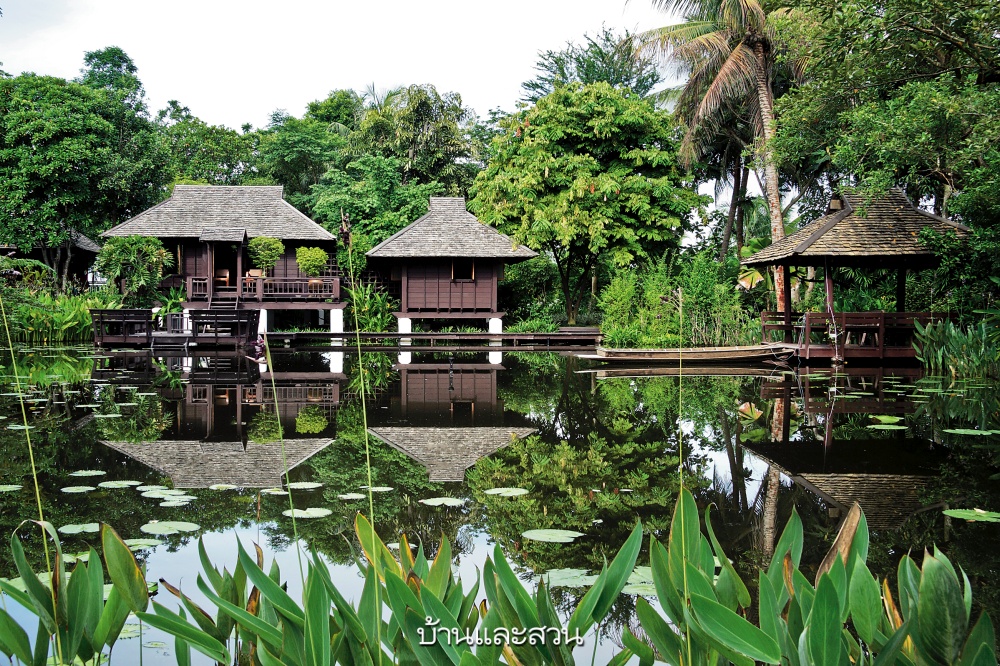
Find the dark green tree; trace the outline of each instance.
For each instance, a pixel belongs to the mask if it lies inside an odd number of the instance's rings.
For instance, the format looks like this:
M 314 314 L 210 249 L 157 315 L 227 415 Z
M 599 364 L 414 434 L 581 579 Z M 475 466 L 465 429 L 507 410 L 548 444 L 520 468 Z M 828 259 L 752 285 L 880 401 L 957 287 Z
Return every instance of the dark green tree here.
M 180 105 L 176 100 L 172 100 L 157 115 L 156 119 L 159 130 L 164 137 L 170 152 L 170 164 L 171 176 L 174 181 L 192 181 L 215 185 L 238 185 L 259 178 L 256 154 L 260 136 L 257 132 L 239 132 L 223 126 L 210 125 L 193 115 L 188 107 Z

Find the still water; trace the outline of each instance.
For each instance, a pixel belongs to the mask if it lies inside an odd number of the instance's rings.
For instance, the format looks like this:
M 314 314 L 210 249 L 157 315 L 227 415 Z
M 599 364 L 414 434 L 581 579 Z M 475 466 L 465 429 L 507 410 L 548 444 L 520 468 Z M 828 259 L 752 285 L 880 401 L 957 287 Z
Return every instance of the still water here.
M 598 367 L 554 354 L 508 354 L 498 366 L 472 355 L 419 358 L 412 366 L 393 366 L 394 357 L 377 353 L 341 360 L 311 349 L 273 351 L 272 366 L 226 353 L 174 356 L 75 348 L 21 349 L 17 356 L 31 429 L 24 431 L 10 357 L 4 358 L 0 412 L 0 526 L 5 540 L 23 520 L 39 517 L 25 434 L 31 434 L 43 516 L 60 529 L 65 553 L 81 553 L 98 540 L 92 523 L 107 522 L 131 542 L 151 581 L 163 579 L 196 596 L 199 537 L 216 566 L 235 566 L 237 540 L 262 546 L 268 562 L 275 558 L 296 597 L 300 548 L 314 548 L 329 563 L 336 583 L 350 596 L 360 596 L 354 516 L 368 511 L 370 485 L 376 529 L 387 544 L 405 535 L 432 555 L 447 537 L 463 580 L 470 584 L 496 547 L 513 562 L 528 585 L 549 574 L 561 612 L 568 615 L 585 590 L 586 576 L 609 561 L 639 518 L 647 530 L 665 539 L 681 473 L 702 507 L 715 503 L 715 531 L 745 578 L 752 580 L 774 537 L 795 507 L 806 525 L 805 569 L 818 564 L 846 511 L 859 501 L 871 530 L 870 568 L 890 578 L 900 555 L 938 544 L 972 579 L 976 602 L 998 617 L 998 524 L 950 519 L 941 513 L 948 508 L 1000 509 L 1000 395 L 992 383 L 923 376 L 918 368 L 787 369 L 691 370 Z M 602 664 L 617 651 L 623 629 L 635 625 L 634 596 L 655 594 L 648 580 L 637 572 L 603 629 L 583 650 Z M 113 663 L 164 663 L 173 663 L 171 639 L 147 629 L 116 647 Z M 40 542 L 28 528 L 20 528 L 36 571 L 44 567 Z M 530 531 L 555 529 L 582 534 L 566 544 L 530 536 Z M 6 544 L 0 548 L 0 577 L 17 578 Z M 170 595 L 160 592 L 156 599 L 172 606 Z M 25 623 L 28 615 L 8 606 Z

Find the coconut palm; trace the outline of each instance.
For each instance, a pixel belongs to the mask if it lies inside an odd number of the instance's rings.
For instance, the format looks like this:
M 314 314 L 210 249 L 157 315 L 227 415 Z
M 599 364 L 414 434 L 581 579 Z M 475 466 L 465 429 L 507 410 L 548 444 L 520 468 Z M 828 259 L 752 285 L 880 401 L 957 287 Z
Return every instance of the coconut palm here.
M 653 0 L 653 5 L 666 12 L 683 16 L 683 23 L 647 31 L 640 36 L 645 49 L 657 52 L 666 57 L 688 78 L 681 90 L 677 106 L 689 127 L 685 143 L 693 150 L 712 141 L 710 137 L 728 124 L 733 116 L 748 115 L 758 156 L 764 167 L 764 187 L 769 209 L 773 241 L 784 237 L 779 178 L 770 145 L 774 132 L 774 99 L 773 88 L 776 72 L 776 55 L 782 46 L 774 26 L 777 15 L 788 14 L 783 8 L 769 12 L 762 0 Z M 784 309 L 783 278 L 779 273 L 775 282 L 779 309 Z M 801 73 L 800 63 L 794 63 L 792 74 L 797 80 Z

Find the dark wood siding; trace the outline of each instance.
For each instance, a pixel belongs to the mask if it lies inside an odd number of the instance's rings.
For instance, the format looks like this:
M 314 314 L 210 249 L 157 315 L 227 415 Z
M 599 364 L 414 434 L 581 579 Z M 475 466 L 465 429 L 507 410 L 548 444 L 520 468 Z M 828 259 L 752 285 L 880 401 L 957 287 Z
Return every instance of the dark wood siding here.
M 407 265 L 405 270 L 403 310 L 409 312 L 496 312 L 496 296 L 497 266 L 491 261 L 475 261 L 475 280 L 452 280 L 452 262 L 421 262 Z
M 404 418 L 411 424 L 432 423 L 438 425 L 443 420 L 454 425 L 488 425 L 496 421 L 502 414 L 502 405 L 497 396 L 497 377 L 495 369 L 456 368 L 450 373 L 445 369 L 432 369 L 424 370 L 402 369 L 400 373 L 401 388 L 399 398 L 392 399 L 396 417 Z

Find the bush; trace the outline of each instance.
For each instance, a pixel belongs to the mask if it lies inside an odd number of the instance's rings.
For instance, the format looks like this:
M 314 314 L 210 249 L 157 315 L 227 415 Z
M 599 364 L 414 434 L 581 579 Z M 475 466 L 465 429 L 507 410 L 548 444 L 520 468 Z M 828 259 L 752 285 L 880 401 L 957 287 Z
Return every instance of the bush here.
M 90 309 L 114 309 L 122 307 L 122 297 L 113 290 L 107 289 L 80 295 L 50 294 L 46 292 L 35 293 L 21 290 L 21 296 L 11 318 L 11 334 L 15 340 L 33 343 L 78 342 L 92 339 L 93 331 Z
M 329 423 L 328 419 L 319 406 L 313 405 L 309 405 L 301 408 L 296 417 L 296 432 L 300 434 L 317 434 L 323 431 L 328 427 Z
M 321 275 L 326 268 L 329 258 L 328 253 L 323 249 L 316 247 L 301 247 L 296 250 L 296 261 L 301 272 L 306 275 L 312 277 L 317 277 Z
M 248 246 L 248 251 L 251 261 L 255 267 L 261 269 L 266 272 L 272 270 L 285 251 L 284 245 L 280 239 L 262 236 L 250 239 Z
M 157 296 L 156 290 L 163 278 L 165 269 L 174 266 L 174 257 L 165 248 L 158 238 L 134 235 L 125 237 L 113 237 L 108 239 L 97 256 L 95 267 L 98 272 L 110 281 L 120 285 L 123 301 L 126 306 L 140 308 L 151 307 Z
M 273 413 L 265 411 L 259 411 L 251 420 L 247 428 L 247 435 L 250 440 L 256 443 L 265 444 L 276 442 L 282 438 L 282 430 L 279 417 Z

